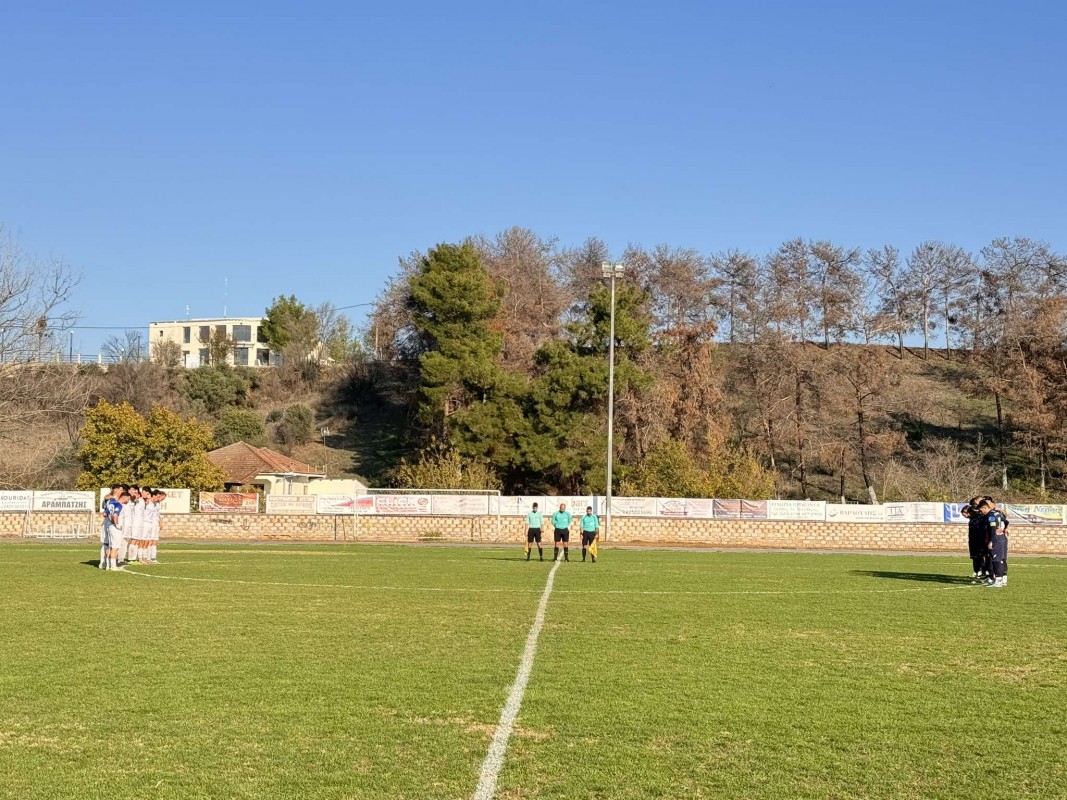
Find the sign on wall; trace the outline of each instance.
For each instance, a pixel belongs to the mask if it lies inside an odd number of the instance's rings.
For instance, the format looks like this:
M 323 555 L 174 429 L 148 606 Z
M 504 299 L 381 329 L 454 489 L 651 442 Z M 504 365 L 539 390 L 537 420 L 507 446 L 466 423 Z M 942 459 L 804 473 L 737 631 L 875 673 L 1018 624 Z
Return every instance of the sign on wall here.
M 316 497 L 312 495 L 295 495 L 267 494 L 266 499 L 266 514 L 312 515 L 316 513 Z
M 32 505 L 32 511 L 96 511 L 95 494 L 90 491 L 45 491 L 41 492 L 33 492 Z
M 1038 504 L 1005 504 L 1004 510 L 1010 522 L 1015 523 L 1041 525 L 1064 525 L 1064 506 L 1060 505 Z
M 611 511 L 613 515 L 623 517 L 657 517 L 657 498 L 651 497 L 611 497 Z
M 388 495 L 374 495 L 374 507 L 375 513 L 382 514 L 405 515 L 428 515 L 432 513 L 432 506 L 431 495 L 410 495 L 388 494 Z
M 12 491 L 0 491 L 0 512 L 24 512 L 31 509 L 33 492 L 28 490 L 14 490 Z
M 880 523 L 886 521 L 885 509 L 884 505 L 843 504 L 827 504 L 825 510 L 826 514 L 825 518 L 827 522 L 843 522 Z
M 259 495 L 255 493 L 222 493 L 200 492 L 199 497 L 199 511 L 206 513 L 229 513 L 256 514 L 259 510 Z
M 826 502 L 820 501 L 775 500 L 767 500 L 767 507 L 768 513 L 767 518 L 771 520 L 804 520 L 823 521 L 825 517 Z
M 433 495 L 431 505 L 432 513 L 438 515 L 463 516 L 484 516 L 489 514 L 489 495 L 470 495 L 448 494 L 446 495 Z
M 944 504 L 929 502 L 906 502 L 902 503 L 884 503 L 886 522 L 907 522 L 944 523 Z

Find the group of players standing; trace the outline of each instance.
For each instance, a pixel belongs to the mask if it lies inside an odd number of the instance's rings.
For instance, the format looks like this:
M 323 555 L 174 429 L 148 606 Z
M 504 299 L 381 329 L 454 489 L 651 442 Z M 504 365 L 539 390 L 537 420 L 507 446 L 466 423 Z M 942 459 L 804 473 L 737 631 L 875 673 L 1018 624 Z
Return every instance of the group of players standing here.
M 574 517 L 567 509 L 565 503 L 561 503 L 558 510 L 549 517 L 553 527 L 553 561 L 557 560 L 562 549 L 564 561 L 569 561 L 569 547 L 570 527 Z M 582 537 L 582 562 L 586 561 L 587 552 L 591 557 L 592 563 L 596 563 L 598 552 L 597 542 L 600 525 L 599 519 L 593 512 L 592 506 L 588 506 L 585 515 L 579 519 Z M 526 517 L 527 537 L 525 549 L 526 561 L 530 560 L 532 548 L 536 543 L 540 561 L 544 560 L 541 542 L 544 516 L 535 501 Z
M 968 541 L 973 570 L 972 579 L 975 583 L 983 583 L 994 588 L 1002 588 L 1007 586 L 1008 521 L 1006 516 L 991 497 L 978 496 L 970 499 L 961 509 L 960 514 L 969 520 Z
M 161 530 L 161 505 L 167 494 L 163 491 L 135 485 L 115 484 L 102 503 L 103 524 L 101 534 L 100 569 L 111 570 L 118 569 L 129 563 L 156 564 L 157 544 Z

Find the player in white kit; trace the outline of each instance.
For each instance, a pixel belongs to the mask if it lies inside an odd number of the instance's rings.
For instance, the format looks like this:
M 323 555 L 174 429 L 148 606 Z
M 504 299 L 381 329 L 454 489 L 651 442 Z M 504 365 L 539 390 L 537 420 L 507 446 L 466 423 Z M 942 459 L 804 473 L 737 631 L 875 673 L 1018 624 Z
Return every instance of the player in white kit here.
M 150 500 L 145 504 L 144 531 L 146 551 L 146 563 L 155 564 L 156 560 L 157 544 L 161 529 L 161 505 L 166 493 L 156 490 L 151 493 Z

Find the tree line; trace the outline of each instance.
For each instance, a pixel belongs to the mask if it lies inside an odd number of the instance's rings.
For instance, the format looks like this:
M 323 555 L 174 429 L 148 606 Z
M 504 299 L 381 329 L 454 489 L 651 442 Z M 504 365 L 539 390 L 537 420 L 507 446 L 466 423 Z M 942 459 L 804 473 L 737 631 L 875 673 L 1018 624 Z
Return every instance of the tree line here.
M 876 502 L 889 496 L 946 499 L 985 487 L 1026 497 L 1062 491 L 1067 432 L 1066 259 L 1045 243 L 1022 237 L 998 238 L 974 254 L 952 243 L 925 241 L 906 254 L 891 245 L 865 249 L 819 240 L 791 239 L 763 256 L 734 250 L 711 254 L 667 245 L 628 247 L 617 260 L 597 238 L 569 248 L 518 227 L 491 238 L 474 237 L 409 255 L 377 300 L 365 342 L 382 377 L 395 386 L 410 412 L 409 443 L 415 450 L 446 446 L 486 467 L 506 491 L 603 491 L 609 300 L 601 263 L 619 260 L 625 269 L 616 300 L 616 490 L 637 495 L 673 485 L 676 494 L 849 498 Z

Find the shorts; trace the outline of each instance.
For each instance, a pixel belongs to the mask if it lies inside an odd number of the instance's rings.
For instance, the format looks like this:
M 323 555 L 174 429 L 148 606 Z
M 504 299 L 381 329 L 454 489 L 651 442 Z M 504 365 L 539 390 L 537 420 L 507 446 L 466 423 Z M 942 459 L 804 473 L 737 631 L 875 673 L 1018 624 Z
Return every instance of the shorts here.
M 540 544 L 542 540 L 542 532 L 540 528 L 529 528 L 527 532 L 527 542 L 530 543 L 536 542 Z
M 588 547 L 597 537 L 599 531 L 586 531 L 582 530 L 582 543 L 583 547 Z
M 107 540 L 105 543 L 109 549 L 120 549 L 125 541 L 121 529 L 111 528 L 108 533 Z
M 554 528 L 554 542 L 569 542 L 569 535 L 570 531 L 566 528 Z

